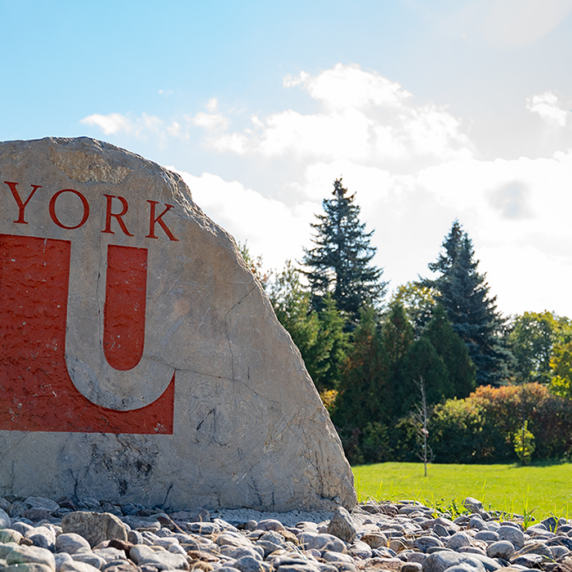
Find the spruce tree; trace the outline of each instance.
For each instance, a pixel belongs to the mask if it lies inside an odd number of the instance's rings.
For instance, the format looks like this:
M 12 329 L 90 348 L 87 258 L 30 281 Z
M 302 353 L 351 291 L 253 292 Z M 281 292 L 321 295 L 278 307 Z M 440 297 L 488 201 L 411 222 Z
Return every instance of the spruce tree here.
M 443 244 L 443 251 L 436 262 L 429 265 L 430 270 L 441 273 L 437 279 L 424 281 L 425 285 L 433 287 L 437 292 L 437 300 L 442 304 L 455 331 L 465 343 L 471 358 L 477 368 L 476 377 L 477 385 L 492 385 L 497 386 L 507 382 L 513 361 L 512 355 L 507 348 L 503 338 L 505 323 L 496 307 L 496 297 L 489 296 L 489 288 L 484 275 L 477 272 L 478 260 L 474 260 L 474 252 L 472 241 L 456 220 Z
M 337 307 L 347 318 L 351 328 L 359 319 L 359 309 L 366 304 L 377 306 L 386 290 L 386 283 L 381 280 L 383 270 L 371 265 L 376 249 L 370 246 L 370 241 L 373 231 L 366 232 L 364 223 L 359 222 L 360 208 L 354 202 L 355 196 L 349 194 L 342 184 L 342 179 L 334 181 L 333 199 L 323 199 L 324 214 L 316 215 L 317 222 L 311 225 L 316 232 L 312 241 L 315 247 L 305 250 L 305 255 L 302 262 L 307 269 L 305 272 L 313 295 L 313 303 L 317 309 L 321 309 L 325 295 L 331 293 Z
M 361 310 L 361 320 L 354 332 L 354 340 L 344 367 L 344 374 L 337 399 L 333 419 L 334 423 L 344 429 L 356 429 L 363 430 L 367 424 L 376 421 L 388 421 L 390 412 L 385 409 L 383 381 L 385 368 L 384 354 L 377 326 L 375 312 L 370 306 Z
M 391 306 L 382 328 L 381 338 L 388 365 L 389 371 L 394 385 L 399 385 L 400 367 L 401 363 L 409 348 L 414 338 L 414 331 L 403 306 L 397 302 L 393 302 Z
M 447 389 L 447 397 L 466 398 L 475 388 L 476 369 L 470 357 L 466 346 L 461 338 L 455 333 L 442 305 L 438 304 L 434 311 L 432 318 L 421 336 L 431 342 L 437 353 L 442 359 L 447 369 L 450 385 Z
M 406 396 L 403 390 L 404 374 L 403 369 L 405 357 L 414 339 L 413 328 L 402 305 L 395 301 L 391 306 L 381 329 L 381 341 L 386 364 L 385 384 L 386 389 L 382 398 L 392 418 L 396 418 L 402 414 Z M 409 400 L 406 405 L 409 406 Z
M 418 384 L 422 377 L 424 381 L 427 405 L 432 406 L 449 398 L 453 397 L 452 383 L 444 361 L 431 343 L 426 337 L 423 336 L 411 344 L 403 361 L 401 372 L 401 381 L 398 387 L 396 403 L 396 409 L 399 414 L 404 415 L 414 410 L 419 403 L 419 395 Z

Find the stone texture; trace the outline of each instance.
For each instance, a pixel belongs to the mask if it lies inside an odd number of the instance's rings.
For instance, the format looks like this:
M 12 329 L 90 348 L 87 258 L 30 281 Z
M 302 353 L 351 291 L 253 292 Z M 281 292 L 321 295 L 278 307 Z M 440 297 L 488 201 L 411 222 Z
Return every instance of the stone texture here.
M 357 531 L 356 527 L 349 512 L 344 507 L 339 507 L 334 513 L 334 515 L 328 524 L 327 533 L 335 536 L 346 542 L 352 543 L 355 538 Z
M 0 145 L 0 231 L 5 279 L 24 290 L 32 311 L 14 312 L 24 294 L 6 294 L 0 301 L 0 337 L 13 330 L 8 346 L 0 352 L 0 376 L 3 380 L 23 371 L 24 379 L 0 396 L 0 495 L 82 498 L 90 495 L 114 503 L 168 504 L 177 510 L 190 506 L 263 508 L 282 511 L 299 508 L 333 510 L 338 506 L 352 507 L 356 501 L 353 478 L 340 442 L 292 340 L 278 322 L 262 288 L 245 265 L 233 239 L 204 214 L 179 176 L 127 151 L 87 138 L 8 142 Z M 30 288 L 24 271 L 33 267 L 33 279 L 45 289 Z M 37 398 L 29 403 L 17 391 L 26 385 Z M 48 329 L 42 307 L 49 308 L 50 338 L 40 343 Z M 28 333 L 38 346 L 21 351 Z
M 0 543 L 6 544 L 10 542 L 15 542 L 13 543 L 19 544 L 22 538 L 22 534 L 16 530 L 7 528 L 8 529 L 0 529 Z
M 442 515 L 437 518 L 432 514 L 420 516 L 418 511 L 397 511 L 405 503 L 396 503 L 391 511 L 362 511 L 360 506 L 351 511 L 351 519 L 357 534 L 351 543 L 325 532 L 334 514 L 325 512 L 260 513 L 250 509 L 213 511 L 211 529 L 190 531 L 200 523 L 193 522 L 193 510 L 178 511 L 178 524 L 173 526 L 173 513 L 164 507 L 140 508 L 142 518 L 140 530 L 131 530 L 128 537 L 135 542 L 115 539 L 103 541 L 93 547 L 81 536 L 63 531 L 56 518 L 32 526 L 23 522 L 12 522 L 13 529 L 0 530 L 22 536 L 19 546 L 11 541 L 12 536 L 0 537 L 0 569 L 15 572 L 53 572 L 49 562 L 39 562 L 25 555 L 46 555 L 46 550 L 34 553 L 30 538 L 44 537 L 52 541 L 56 533 L 55 571 L 83 572 L 98 569 L 104 572 L 155 572 L 190 568 L 198 572 L 524 572 L 533 568 L 546 572 L 570 572 L 572 560 L 567 544 L 571 542 L 572 520 L 558 521 L 558 535 L 548 532 L 543 524 L 531 533 L 517 514 L 512 521 L 505 521 L 506 513 L 492 510 L 481 518 L 488 531 L 510 528 L 523 534 L 525 546 L 516 553 L 510 541 L 484 541 L 476 538 L 477 530 L 470 527 L 471 516 L 460 515 L 453 524 Z M 400 538 L 390 536 L 389 547 L 372 548 L 364 539 L 379 541 L 381 529 L 401 534 Z M 111 504 L 90 499 L 94 518 L 102 518 L 101 510 Z M 448 529 L 448 536 L 436 537 L 437 526 Z M 452 542 L 447 546 L 438 546 L 441 539 Z M 77 499 L 77 506 L 85 506 L 84 500 Z
M 466 497 L 463 502 L 464 507 L 471 512 L 478 513 L 483 513 L 483 507 L 482 502 L 472 497 Z
M 52 500 L 47 498 L 34 496 L 30 496 L 23 502 L 28 506 L 33 509 L 44 509 L 50 512 L 54 511 L 60 508 L 59 504 Z
M 72 560 L 71 562 L 68 561 L 64 563 L 58 571 L 59 572 L 95 572 L 100 569 L 89 564 L 81 562 L 77 562 Z
M 362 542 L 368 544 L 371 548 L 376 549 L 386 546 L 388 542 L 387 538 L 384 534 L 380 533 L 366 533 L 361 537 Z
M 334 552 L 345 552 L 346 548 L 345 543 L 335 536 L 326 533 L 320 534 L 314 534 L 306 532 L 299 535 L 299 540 L 301 544 L 305 545 L 306 548 L 311 549 L 317 549 L 321 551 L 327 550 Z
M 54 572 L 54 569 L 44 564 L 32 563 L 24 563 L 20 564 L 16 564 L 2 567 L 3 572 Z
M 494 558 L 501 558 L 505 560 L 510 560 L 513 556 L 515 552 L 514 546 L 508 541 L 499 541 L 493 543 L 487 547 L 487 556 Z
M 471 541 L 467 533 L 463 532 L 459 532 L 446 539 L 445 544 L 446 547 L 451 549 L 456 550 L 462 547 L 469 546 Z
M 0 509 L 0 528 L 6 528 L 10 527 L 11 521 L 10 516 L 2 509 Z
M 0 558 L 5 560 L 7 565 L 36 564 L 43 565 L 48 567 L 55 571 L 55 559 L 53 554 L 49 551 L 45 549 L 31 546 L 21 546 L 10 543 L 8 544 L 0 544 Z
M 518 549 L 523 548 L 525 541 L 524 533 L 518 529 L 510 526 L 501 526 L 497 531 L 499 540 L 506 540 L 512 543 L 515 548 Z
M 422 572 L 443 572 L 454 567 L 462 567 L 465 571 L 480 572 L 486 572 L 482 562 L 472 555 L 459 554 L 451 551 L 440 551 L 430 555 L 423 561 L 422 568 Z
M 120 519 L 113 515 L 106 513 L 99 514 L 99 513 L 84 512 L 83 511 L 67 514 L 62 520 L 62 529 L 64 533 L 74 533 L 83 537 L 93 547 L 106 540 L 116 539 L 120 540 L 127 541 L 127 529 Z M 75 550 L 72 555 L 78 554 L 78 550 Z
M 70 554 L 72 554 L 82 549 L 90 549 L 90 544 L 82 535 L 72 532 L 67 533 L 63 533 L 57 536 L 56 541 L 56 548 L 58 552 L 64 552 Z

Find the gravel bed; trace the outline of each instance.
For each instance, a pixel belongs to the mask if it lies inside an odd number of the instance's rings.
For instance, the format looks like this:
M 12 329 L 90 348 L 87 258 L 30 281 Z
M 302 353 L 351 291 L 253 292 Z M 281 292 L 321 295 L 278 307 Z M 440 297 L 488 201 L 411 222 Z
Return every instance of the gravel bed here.
M 9 572 L 155 572 L 177 570 L 236 572 L 349 572 L 360 570 L 399 572 L 515 572 L 542 570 L 549 572 L 572 572 L 572 520 L 551 517 L 539 522 L 526 522 L 522 516 L 484 511 L 479 500 L 468 498 L 463 503 L 468 512 L 452 520 L 452 516 L 413 501 L 362 503 L 350 512 L 340 507 L 335 513 L 294 511 L 287 513 L 261 512 L 249 509 L 234 509 L 214 511 L 198 508 L 174 511 L 162 506 L 152 508 L 133 504 L 120 505 L 88 498 L 74 500 L 64 497 L 56 501 L 40 497 L 16 498 L 0 498 L 0 569 Z

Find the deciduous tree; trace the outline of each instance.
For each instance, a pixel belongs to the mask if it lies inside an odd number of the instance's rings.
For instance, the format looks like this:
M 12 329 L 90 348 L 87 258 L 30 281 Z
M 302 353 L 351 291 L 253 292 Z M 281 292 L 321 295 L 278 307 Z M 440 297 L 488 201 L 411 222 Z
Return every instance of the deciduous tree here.
M 508 336 L 509 345 L 515 358 L 514 379 L 516 383 L 527 383 L 536 382 L 546 384 L 550 384 L 553 374 L 550 364 L 552 358 L 555 345 L 565 345 L 566 337 L 570 337 L 570 323 L 567 318 L 559 317 L 548 311 L 542 313 L 526 312 L 514 318 Z
M 341 376 L 340 370 L 345 359 L 345 353 L 348 347 L 348 334 L 344 332 L 344 320 L 329 295 L 325 297 L 322 311 L 318 313 L 311 305 L 311 293 L 301 284 L 299 271 L 288 261 L 285 267 L 269 286 L 269 296 L 278 319 L 287 330 L 301 353 L 309 373 L 319 391 L 337 389 Z

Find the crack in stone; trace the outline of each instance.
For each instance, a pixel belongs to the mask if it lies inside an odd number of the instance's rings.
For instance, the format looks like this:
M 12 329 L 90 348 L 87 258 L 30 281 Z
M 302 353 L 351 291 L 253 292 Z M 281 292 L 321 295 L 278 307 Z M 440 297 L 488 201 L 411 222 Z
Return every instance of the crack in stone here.
M 177 367 L 179 368 L 175 368 L 175 372 L 193 373 L 199 375 L 216 379 L 220 379 L 225 380 L 231 382 L 236 381 L 229 377 L 222 376 L 211 374 L 197 370 L 188 368 L 183 368 Z
M 225 327 L 225 332 L 229 349 L 231 356 L 232 381 L 235 381 L 234 376 L 235 378 L 234 371 L 234 356 L 231 345 L 230 341 L 230 337 L 228 332 L 228 328 L 227 317 L 234 308 L 238 305 L 252 293 L 255 290 L 256 286 L 255 284 L 251 289 L 230 308 L 226 313 L 224 317 Z
M 240 383 L 250 390 L 253 394 L 271 403 L 274 403 L 281 406 L 280 402 L 269 398 L 269 397 L 263 395 L 249 386 L 249 385 L 242 381 Z M 234 381 L 236 380 L 231 380 Z
M 7 454 L 16 447 L 20 445 L 28 436 L 28 434 L 24 434 L 19 440 L 6 450 L 0 458 L 0 463 L 4 459 Z

